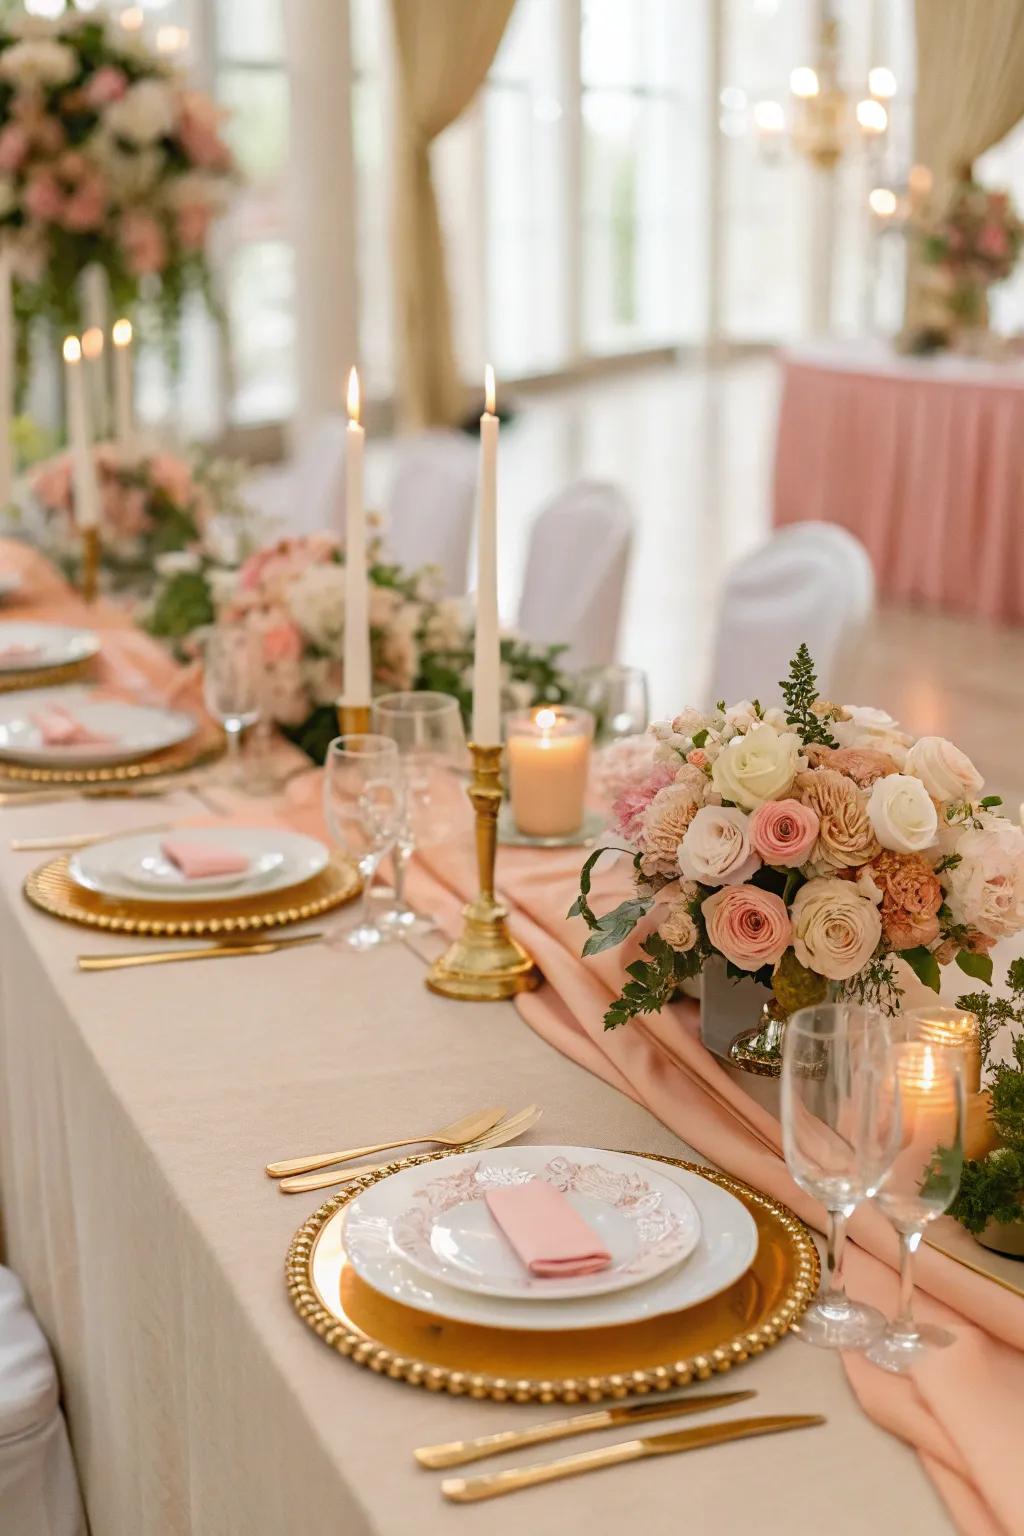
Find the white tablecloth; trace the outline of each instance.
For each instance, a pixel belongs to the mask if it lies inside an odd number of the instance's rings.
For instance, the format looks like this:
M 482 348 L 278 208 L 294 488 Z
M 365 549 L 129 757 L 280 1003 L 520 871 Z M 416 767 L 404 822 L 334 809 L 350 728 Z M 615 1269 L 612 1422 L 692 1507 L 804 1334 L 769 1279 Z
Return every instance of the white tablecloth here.
M 261 1171 L 268 1158 L 437 1123 L 482 1102 L 543 1103 L 546 1118 L 530 1139 L 689 1154 L 669 1132 L 640 1108 L 560 1057 L 531 1032 L 511 1005 L 468 1006 L 435 998 L 423 988 L 421 963 L 401 947 L 358 958 L 312 947 L 266 958 L 89 975 L 74 971 L 76 953 L 129 948 L 132 942 L 59 923 L 27 907 L 19 887 L 40 856 L 10 853 L 10 836 L 152 823 L 153 804 L 108 803 L 0 811 L 0 1187 L 8 1263 L 22 1276 L 59 1361 L 69 1421 L 94 1536 L 391 1536 L 444 1530 L 510 1536 L 642 1530 L 646 1535 L 791 1536 L 820 1528 L 835 1536 L 950 1530 L 948 1518 L 913 1454 L 860 1413 L 836 1359 L 788 1339 L 721 1384 L 756 1388 L 755 1411 L 824 1411 L 828 1427 L 620 1469 L 477 1507 L 446 1506 L 433 1475 L 414 1466 L 411 1448 L 564 1413 L 436 1397 L 361 1371 L 325 1347 L 293 1314 L 282 1279 L 288 1241 L 319 1197 L 283 1198 Z

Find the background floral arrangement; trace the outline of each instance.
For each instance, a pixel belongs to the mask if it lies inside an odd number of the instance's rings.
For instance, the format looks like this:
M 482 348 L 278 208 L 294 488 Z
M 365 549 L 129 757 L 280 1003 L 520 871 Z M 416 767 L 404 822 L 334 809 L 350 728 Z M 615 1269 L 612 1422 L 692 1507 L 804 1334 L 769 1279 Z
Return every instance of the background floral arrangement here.
M 321 762 L 328 742 L 337 735 L 336 702 L 341 693 L 344 622 L 344 555 L 331 534 L 283 539 L 252 554 L 236 572 L 197 558 L 187 563 L 175 559 L 161 580 L 145 621 L 151 632 L 174 641 L 180 650 L 192 649 L 199 629 L 217 620 L 252 623 L 259 633 L 272 718 L 314 759 Z M 429 567 L 409 573 L 383 559 L 377 541 L 369 548 L 371 651 L 374 687 L 378 692 L 430 689 L 455 695 L 467 715 L 471 702 L 473 628 L 457 602 L 438 599 L 435 575 Z M 501 641 L 505 683 L 511 705 L 564 701 L 568 687 L 558 667 L 559 646 L 536 648 L 512 635 Z
M 238 493 L 240 467 L 225 461 L 200 457 L 192 460 L 170 451 L 126 447 L 113 443 L 99 443 L 93 449 L 100 492 L 100 544 L 103 567 L 117 587 L 152 581 L 154 566 L 163 556 L 183 551 L 200 557 L 214 542 L 214 519 L 218 524 L 218 549 L 224 542 L 225 524 L 233 521 L 239 539 L 248 515 Z M 40 542 L 68 575 L 76 577 L 81 557 L 81 536 L 75 529 L 72 458 L 66 451 L 34 467 L 28 476 L 29 520 L 37 522 Z
M 116 309 L 132 308 L 148 279 L 167 327 L 174 329 L 187 291 L 198 288 L 209 298 L 209 271 L 203 254 L 211 221 L 223 207 L 234 170 L 231 153 L 220 134 L 218 111 L 208 97 L 187 87 L 177 69 L 150 49 L 139 31 L 129 31 L 102 11 L 79 12 L 71 7 L 54 20 L 16 11 L 0 17 L 0 241 L 12 248 L 18 280 L 17 307 L 22 320 L 42 315 L 63 327 L 79 327 L 77 279 L 94 262 L 106 271 Z
M 989 1118 L 997 1145 L 982 1158 L 969 1158 L 963 1163 L 959 1191 L 949 1212 L 971 1232 L 981 1234 L 989 1221 L 1008 1224 L 1024 1222 L 1024 958 L 1011 962 L 1007 976 L 1009 996 L 998 997 L 976 992 L 957 998 L 957 1006 L 974 1013 L 979 1023 L 982 1056 L 988 1067 Z M 995 1038 L 1008 1026 L 1011 1031 L 1009 1038 L 1009 1060 L 992 1062 L 989 1055 Z
M 924 214 L 917 229 L 923 259 L 944 279 L 944 298 L 956 318 L 973 324 L 983 319 L 988 287 L 1009 278 L 1019 259 L 1024 238 L 1024 229 L 1007 192 L 989 190 L 968 179 L 958 182 L 942 214 Z
M 802 646 L 782 687 L 785 709 L 765 709 L 750 700 L 706 714 L 693 709 L 651 728 L 647 759 L 641 766 L 634 741 L 613 807 L 616 828 L 634 859 L 635 895 L 599 918 L 588 902 L 592 869 L 602 849 L 583 866 L 580 896 L 568 915 L 584 917 L 591 930 L 583 952 L 590 955 L 622 941 L 653 908 L 656 926 L 641 946 L 648 958 L 628 966 L 629 981 L 606 1015 L 607 1028 L 663 1007 L 683 980 L 699 974 L 709 956 L 720 955 L 732 977 L 748 976 L 770 988 L 782 1014 L 825 997 L 830 987 L 894 1013 L 902 994 L 894 961 L 904 959 L 923 982 L 939 991 L 940 966 L 954 961 L 970 976 L 990 983 L 994 942 L 1024 929 L 1024 830 L 996 812 L 999 797 L 982 795 L 982 778 L 965 754 L 943 737 L 913 739 L 880 709 L 837 706 L 818 697 L 812 659 Z

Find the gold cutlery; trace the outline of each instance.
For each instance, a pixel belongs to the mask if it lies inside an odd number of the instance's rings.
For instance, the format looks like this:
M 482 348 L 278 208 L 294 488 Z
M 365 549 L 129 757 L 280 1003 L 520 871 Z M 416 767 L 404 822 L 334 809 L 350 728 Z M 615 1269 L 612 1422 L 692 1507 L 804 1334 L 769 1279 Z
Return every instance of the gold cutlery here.
M 504 1106 L 485 1108 L 463 1117 L 438 1131 L 330 1153 L 315 1154 L 288 1160 L 272 1162 L 266 1165 L 266 1173 L 273 1178 L 310 1172 L 337 1164 L 356 1160 L 382 1152 L 411 1145 L 434 1143 L 450 1146 L 463 1146 L 494 1128 L 507 1115 Z
M 116 832 L 98 832 L 74 833 L 61 837 L 57 836 L 18 838 L 10 840 L 10 850 L 16 852 L 34 852 L 67 849 L 83 849 L 105 841 L 115 840 L 124 837 L 169 831 L 173 823 L 165 822 L 121 829 Z
M 281 1179 L 276 1186 L 283 1194 L 298 1194 L 330 1187 L 334 1184 L 347 1182 L 389 1168 L 392 1163 L 383 1163 L 358 1166 L 347 1171 L 333 1171 Z M 543 1112 L 534 1104 L 499 1123 L 492 1131 L 461 1148 L 464 1152 L 477 1152 L 504 1145 L 524 1134 L 536 1124 Z
M 625 1442 L 552 1461 L 470 1478 L 445 1479 L 440 1486 L 443 1495 L 454 1502 L 474 1502 L 591 1471 L 659 1455 L 678 1453 L 761 1435 L 820 1425 L 826 1422 L 821 1415 L 773 1415 L 755 1418 L 738 1419 L 729 1423 L 706 1425 Z
M 507 1430 L 464 1441 L 458 1441 L 416 1449 L 413 1454 L 420 1465 L 432 1469 L 445 1469 L 466 1464 L 505 1452 L 609 1428 L 675 1416 L 681 1416 L 719 1409 L 753 1398 L 757 1394 L 750 1389 L 699 1396 L 674 1395 L 595 1411 L 519 1430 Z
M 173 962 L 272 954 L 280 950 L 314 942 L 323 937 L 323 930 L 273 939 L 223 943 L 188 949 L 107 955 L 80 955 L 77 959 L 78 970 L 90 972 L 113 970 Z
M 195 792 L 198 783 L 186 775 L 145 780 L 115 781 L 104 783 L 55 786 L 52 788 L 0 791 L 0 808 L 15 808 L 62 802 L 77 799 L 139 799 L 160 798 L 178 791 Z

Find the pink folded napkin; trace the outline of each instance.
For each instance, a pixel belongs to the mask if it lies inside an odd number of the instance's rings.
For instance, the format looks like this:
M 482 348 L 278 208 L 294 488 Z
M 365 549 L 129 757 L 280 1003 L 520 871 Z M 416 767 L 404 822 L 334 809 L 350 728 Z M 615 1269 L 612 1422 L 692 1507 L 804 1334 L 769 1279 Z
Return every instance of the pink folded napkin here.
M 545 1181 L 534 1179 L 526 1184 L 494 1188 L 485 1192 L 485 1200 L 492 1216 L 508 1241 L 531 1274 L 545 1279 L 586 1275 L 608 1268 L 612 1258 L 594 1232 L 559 1189 Z
M 109 744 L 117 740 L 116 736 L 92 730 L 61 705 L 53 705 L 45 709 L 34 712 L 30 717 L 38 728 L 44 745 L 56 747 Z
M 173 838 L 167 838 L 161 844 L 161 851 L 168 860 L 176 866 L 187 879 L 197 879 L 245 872 L 249 867 L 249 859 L 231 848 Z

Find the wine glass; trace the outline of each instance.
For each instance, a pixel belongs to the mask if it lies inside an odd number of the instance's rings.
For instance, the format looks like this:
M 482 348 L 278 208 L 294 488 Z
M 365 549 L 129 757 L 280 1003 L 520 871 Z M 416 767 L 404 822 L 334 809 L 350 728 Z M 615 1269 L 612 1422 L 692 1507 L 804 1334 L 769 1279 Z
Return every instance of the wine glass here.
M 926 1349 L 953 1344 L 955 1335 L 941 1328 L 915 1322 L 912 1309 L 913 1287 L 913 1260 L 926 1226 L 950 1207 L 959 1187 L 963 1158 L 963 1126 L 965 1111 L 964 1059 L 960 1050 L 919 1038 L 913 1012 L 896 1021 L 901 1033 L 893 1045 L 895 1088 L 900 1101 L 903 1131 L 896 1157 L 873 1199 L 897 1230 L 900 1242 L 900 1285 L 898 1314 L 866 1354 L 873 1363 L 895 1373 L 908 1371 Z
M 438 692 L 396 692 L 376 698 L 373 705 L 374 728 L 395 743 L 402 763 L 404 782 L 404 815 L 397 836 L 394 855 L 394 901 L 378 920 L 383 927 L 409 932 L 433 929 L 433 921 L 416 913 L 403 899 L 407 867 L 415 847 L 443 841 L 451 834 L 458 812 L 465 809 L 465 796 L 455 779 L 455 773 L 466 765 L 466 741 L 459 703 L 453 696 Z
M 203 682 L 206 707 L 222 726 L 226 735 L 229 776 L 236 781 L 240 778 L 242 732 L 259 719 L 262 687 L 261 661 L 257 634 L 247 624 L 221 624 L 210 630 L 205 642 Z
M 579 675 L 573 689 L 573 701 L 594 715 L 596 723 L 596 740 L 599 747 L 632 735 L 642 734 L 646 729 L 649 717 L 648 683 L 646 674 L 641 668 L 615 664 L 585 669 Z
M 851 1301 L 844 1290 L 842 1265 L 847 1223 L 857 1205 L 877 1192 L 899 1146 L 899 1104 L 892 1090 L 891 1038 L 887 1019 L 877 1011 L 842 1001 L 798 1010 L 789 1019 L 784 1037 L 781 1090 L 783 1147 L 787 1167 L 799 1186 L 825 1205 L 828 1211 L 827 1274 L 818 1297 L 793 1328 L 802 1341 L 829 1348 L 864 1348 L 884 1330 L 885 1318 L 877 1310 Z
M 357 864 L 364 883 L 361 902 L 354 925 L 343 923 L 329 933 L 328 942 L 335 945 L 342 943 L 361 952 L 372 948 L 389 937 L 372 918 L 369 898 L 370 888 L 381 859 L 394 846 L 403 818 L 403 793 L 400 761 L 396 743 L 385 736 L 370 734 L 348 734 L 332 740 L 325 759 L 323 787 L 325 821 L 334 839 Z

